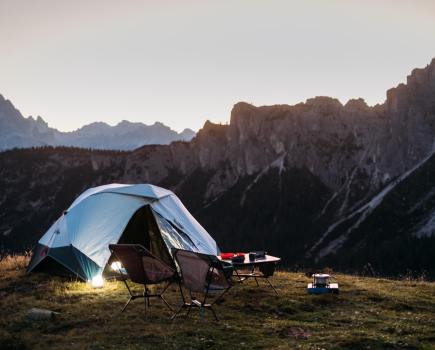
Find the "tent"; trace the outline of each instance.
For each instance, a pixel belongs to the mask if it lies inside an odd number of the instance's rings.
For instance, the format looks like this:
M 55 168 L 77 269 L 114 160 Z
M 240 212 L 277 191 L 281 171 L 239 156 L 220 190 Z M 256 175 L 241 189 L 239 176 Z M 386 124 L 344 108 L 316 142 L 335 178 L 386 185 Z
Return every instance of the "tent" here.
M 28 271 L 68 272 L 84 280 L 90 280 L 95 276 L 101 274 L 111 258 L 108 245 L 119 243 L 138 243 L 144 245 L 154 254 L 169 264 L 174 265 L 171 253 L 171 248 L 179 248 L 209 254 L 217 255 L 219 251 L 215 241 L 199 223 L 193 217 L 174 193 L 163 188 L 148 184 L 127 185 L 123 184 L 110 184 L 102 186 L 91 188 L 81 194 L 40 239 L 33 252 L 32 258 L 28 267 Z

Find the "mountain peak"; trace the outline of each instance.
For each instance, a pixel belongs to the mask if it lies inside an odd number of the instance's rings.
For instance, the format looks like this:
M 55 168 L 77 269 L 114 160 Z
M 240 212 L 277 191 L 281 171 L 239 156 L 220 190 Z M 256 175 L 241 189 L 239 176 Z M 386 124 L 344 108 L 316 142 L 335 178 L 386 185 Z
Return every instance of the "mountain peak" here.
M 324 107 L 328 106 L 338 108 L 344 107 L 341 103 L 337 98 L 333 98 L 328 96 L 315 96 L 317 97 L 307 99 L 305 103 L 306 106 Z
M 151 126 L 158 127 L 169 128 L 169 127 L 162 123 L 162 122 L 157 121 Z
M 395 113 L 411 103 L 417 104 L 419 109 L 428 108 L 435 108 L 435 58 L 424 68 L 416 68 L 412 70 L 411 74 L 407 76 L 407 80 L 406 84 L 401 83 L 395 87 L 388 90 L 386 94 L 387 96 L 386 106 L 390 112 Z
M 111 127 L 110 125 L 104 122 L 99 121 L 97 122 L 93 122 L 89 124 L 87 124 L 76 130 L 79 131 L 95 131 L 97 132 L 102 129 L 107 129 Z
M 134 124 L 134 123 L 124 119 L 125 120 L 123 120 L 116 125 L 117 126 L 131 125 Z
M 370 108 L 369 107 L 363 98 L 358 98 L 356 99 L 351 99 L 343 106 L 347 109 L 364 110 L 368 108 Z
M 182 134 L 186 134 L 188 133 L 195 134 L 195 131 L 189 128 L 185 128 L 181 133 Z

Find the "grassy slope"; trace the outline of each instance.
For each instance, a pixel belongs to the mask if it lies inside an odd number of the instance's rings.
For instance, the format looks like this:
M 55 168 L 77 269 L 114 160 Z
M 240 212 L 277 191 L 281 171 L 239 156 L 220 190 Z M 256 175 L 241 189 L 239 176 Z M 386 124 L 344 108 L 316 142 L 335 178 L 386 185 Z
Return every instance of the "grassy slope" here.
M 120 310 L 127 297 L 126 290 L 120 282 L 108 282 L 103 289 L 93 290 L 85 283 L 68 281 L 39 274 L 26 275 L 24 269 L 26 259 L 19 257 L 0 261 L 0 349 L 155 349 L 203 348 L 222 349 L 253 349 L 272 348 L 339 349 L 343 348 L 362 349 L 418 348 L 435 350 L 435 283 L 416 281 L 397 281 L 341 275 L 337 275 L 341 288 L 341 295 L 309 296 L 304 292 L 308 280 L 303 274 L 279 272 L 273 280 L 281 296 L 276 297 L 272 290 L 266 287 L 258 288 L 251 282 L 234 287 L 216 308 L 221 322 L 214 322 L 210 314 L 201 317 L 198 310 L 193 310 L 189 319 L 179 318 L 173 322 L 168 319 L 170 314 L 158 301 L 154 301 L 146 318 L 143 313 L 143 303 L 137 299 L 121 315 Z M 61 313 L 51 321 L 30 321 L 25 314 L 32 307 L 46 308 Z M 178 304 L 179 300 L 174 288 L 167 293 L 169 303 Z

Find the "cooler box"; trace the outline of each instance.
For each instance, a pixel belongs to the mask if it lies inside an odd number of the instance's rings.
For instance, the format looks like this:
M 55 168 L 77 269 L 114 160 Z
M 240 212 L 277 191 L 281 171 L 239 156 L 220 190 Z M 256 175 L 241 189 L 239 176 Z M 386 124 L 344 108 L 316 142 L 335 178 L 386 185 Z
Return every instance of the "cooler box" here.
M 307 287 L 307 290 L 308 294 L 330 294 L 330 293 L 334 294 L 338 294 L 339 292 L 339 288 L 337 283 L 330 283 L 329 286 L 321 287 L 316 287 L 311 283 L 309 283 Z

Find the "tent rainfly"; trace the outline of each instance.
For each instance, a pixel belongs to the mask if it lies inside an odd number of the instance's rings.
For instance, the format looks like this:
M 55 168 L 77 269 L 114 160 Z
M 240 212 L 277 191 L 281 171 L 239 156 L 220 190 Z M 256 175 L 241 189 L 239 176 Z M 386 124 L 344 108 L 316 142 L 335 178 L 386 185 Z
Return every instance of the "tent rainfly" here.
M 107 245 L 119 243 L 139 243 L 148 248 L 152 253 L 171 265 L 174 265 L 171 254 L 171 248 L 179 248 L 209 254 L 217 255 L 219 251 L 215 241 L 199 223 L 192 216 L 173 192 L 153 185 L 145 184 L 130 185 L 120 184 L 110 184 L 89 189 L 80 195 L 42 237 L 34 249 L 32 258 L 27 271 L 67 272 L 75 275 L 84 280 L 90 280 L 95 276 L 100 275 L 112 257 Z

